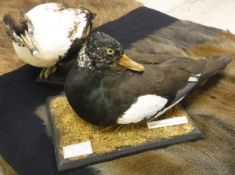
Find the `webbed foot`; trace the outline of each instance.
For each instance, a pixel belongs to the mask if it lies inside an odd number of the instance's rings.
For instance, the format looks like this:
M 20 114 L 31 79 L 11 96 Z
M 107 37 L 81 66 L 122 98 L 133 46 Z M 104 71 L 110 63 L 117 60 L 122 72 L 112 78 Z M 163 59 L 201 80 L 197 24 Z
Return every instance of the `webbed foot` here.
M 50 76 L 51 75 L 56 72 L 57 68 L 57 65 L 54 66 L 46 68 L 43 68 L 40 73 L 39 78 L 42 80 L 47 80 Z

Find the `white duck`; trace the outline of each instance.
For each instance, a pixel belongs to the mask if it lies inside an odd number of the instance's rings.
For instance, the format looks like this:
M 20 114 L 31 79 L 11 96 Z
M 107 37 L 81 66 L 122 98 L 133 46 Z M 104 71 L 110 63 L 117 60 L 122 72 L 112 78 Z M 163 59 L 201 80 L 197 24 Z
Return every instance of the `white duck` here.
M 88 35 L 92 27 L 92 19 L 94 18 L 94 14 L 87 9 L 83 8 L 68 8 L 61 4 L 55 3 L 45 3 L 47 4 L 42 4 L 35 7 L 30 10 L 25 14 L 19 11 L 17 14 L 9 13 L 3 16 L 3 21 L 8 35 L 13 41 L 13 46 L 19 58 L 23 60 L 26 63 L 32 65 L 36 67 L 44 68 L 41 73 L 40 76 L 41 79 L 47 79 L 51 73 L 55 72 L 57 63 L 72 58 L 68 58 L 71 54 L 72 51 L 77 53 L 85 39 Z

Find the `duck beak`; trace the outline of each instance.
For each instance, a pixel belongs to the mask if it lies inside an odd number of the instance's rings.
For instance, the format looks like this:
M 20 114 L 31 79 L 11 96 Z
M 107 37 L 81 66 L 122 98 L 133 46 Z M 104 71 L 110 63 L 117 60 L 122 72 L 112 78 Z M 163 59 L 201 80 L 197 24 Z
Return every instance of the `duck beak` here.
M 23 41 L 24 42 L 26 47 L 28 47 L 29 50 L 32 55 L 34 55 L 38 53 L 38 52 L 32 40 L 27 32 L 26 31 L 24 35 L 21 35 L 21 37 Z
M 124 54 L 123 55 L 119 60 L 118 64 L 127 68 L 131 70 L 139 72 L 143 72 L 145 68 L 144 67 L 144 66 L 134 61 L 128 57 Z

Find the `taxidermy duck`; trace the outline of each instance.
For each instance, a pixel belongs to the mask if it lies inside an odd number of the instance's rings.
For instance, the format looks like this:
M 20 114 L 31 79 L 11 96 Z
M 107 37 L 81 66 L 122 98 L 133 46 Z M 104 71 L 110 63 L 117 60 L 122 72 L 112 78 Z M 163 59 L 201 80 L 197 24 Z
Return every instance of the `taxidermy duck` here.
M 13 13 L 9 13 L 3 16 L 3 22 L 6 29 L 7 34 L 13 41 L 13 46 L 19 58 L 23 60 L 24 62 L 37 67 L 44 68 L 39 77 L 46 80 L 51 73 L 55 72 L 57 63 L 66 61 L 67 59 L 71 59 L 73 54 L 77 55 L 76 54 L 81 46 L 85 39 L 88 35 L 92 27 L 92 19 L 94 18 L 94 14 L 87 9 L 83 8 L 67 8 L 61 4 L 55 3 L 45 3 L 47 4 L 42 4 L 35 7 L 30 10 L 25 14 L 19 11 Z
M 126 124 L 137 123 L 145 120 L 149 120 L 159 116 L 178 103 L 194 89 L 200 85 L 213 75 L 224 69 L 226 65 L 230 62 L 229 58 L 224 56 L 195 60 L 184 57 L 167 57 L 155 55 L 140 54 L 135 56 L 138 63 L 132 60 L 126 56 L 120 43 L 115 39 L 101 32 L 96 32 L 89 35 L 80 52 L 76 62 L 73 66 L 67 76 L 65 83 L 65 93 L 69 103 L 77 114 L 86 121 L 99 126 L 110 126 L 116 124 Z

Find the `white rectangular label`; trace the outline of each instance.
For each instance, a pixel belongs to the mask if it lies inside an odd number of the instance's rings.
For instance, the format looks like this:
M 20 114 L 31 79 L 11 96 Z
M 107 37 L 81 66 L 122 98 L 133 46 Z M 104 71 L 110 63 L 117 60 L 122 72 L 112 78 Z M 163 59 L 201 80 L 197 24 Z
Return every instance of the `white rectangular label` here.
M 182 117 L 178 117 L 166 119 L 157 121 L 147 122 L 148 129 L 149 129 L 164 127 L 178 125 L 184 124 L 188 123 L 188 120 L 186 116 L 180 116 Z
M 63 147 L 64 159 L 75 157 L 86 155 L 92 154 L 93 152 L 92 147 L 90 139 L 89 141 L 82 142 L 78 144 L 66 145 L 68 146 Z

